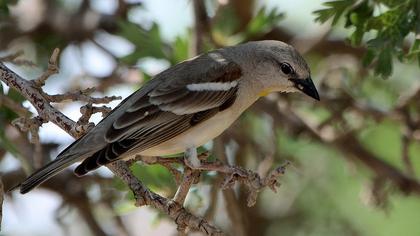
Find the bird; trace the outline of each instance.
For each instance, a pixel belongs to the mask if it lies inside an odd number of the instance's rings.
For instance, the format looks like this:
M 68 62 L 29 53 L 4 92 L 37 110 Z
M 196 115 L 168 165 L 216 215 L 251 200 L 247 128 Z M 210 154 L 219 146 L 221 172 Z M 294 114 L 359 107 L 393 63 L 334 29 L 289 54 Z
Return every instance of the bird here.
M 71 144 L 52 161 L 32 174 L 16 186 L 23 195 L 76 162 L 82 162 L 73 170 L 77 176 L 81 176 L 100 167 L 118 160 L 127 160 L 137 155 L 150 156 L 163 156 L 180 153 L 185 153 L 191 156 L 190 162 L 192 166 L 197 166 L 196 148 L 212 140 L 224 131 L 248 108 L 260 98 L 274 92 L 300 92 L 320 101 L 318 92 L 312 80 L 309 66 L 297 50 L 289 44 L 275 40 L 250 41 L 249 42 L 233 46 L 213 50 L 173 66 L 156 75 L 140 88 L 125 99 L 94 127 L 83 136 Z

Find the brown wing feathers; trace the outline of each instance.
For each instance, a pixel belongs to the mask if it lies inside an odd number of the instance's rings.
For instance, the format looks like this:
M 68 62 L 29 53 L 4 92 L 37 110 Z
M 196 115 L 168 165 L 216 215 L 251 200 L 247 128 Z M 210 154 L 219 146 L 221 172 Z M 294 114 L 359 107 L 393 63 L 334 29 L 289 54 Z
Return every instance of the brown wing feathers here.
M 184 76 L 189 77 L 193 75 L 198 77 L 184 79 L 176 78 L 164 80 L 147 94 L 136 101 L 123 113 L 117 118 L 106 134 L 106 139 L 109 143 L 106 147 L 84 160 L 75 170 L 76 175 L 83 175 L 92 170 L 116 160 L 123 154 L 134 149 L 138 151 L 144 150 L 164 142 L 176 136 L 197 124 L 204 121 L 232 105 L 236 99 L 237 85 L 227 90 L 214 90 L 191 91 L 187 89 L 187 85 L 191 83 L 226 83 L 238 80 L 242 74 L 239 66 L 232 62 L 226 61 L 222 63 L 213 61 L 204 73 L 189 73 L 185 72 Z M 174 68 L 174 70 L 179 70 L 179 68 Z M 183 74 L 181 70 L 178 74 Z

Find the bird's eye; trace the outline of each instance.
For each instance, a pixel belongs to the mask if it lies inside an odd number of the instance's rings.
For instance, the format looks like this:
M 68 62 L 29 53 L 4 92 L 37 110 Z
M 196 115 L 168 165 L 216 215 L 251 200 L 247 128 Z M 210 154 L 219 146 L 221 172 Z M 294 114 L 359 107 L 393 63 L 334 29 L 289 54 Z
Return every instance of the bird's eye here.
M 281 63 L 280 66 L 281 69 L 284 74 L 288 75 L 292 73 L 293 72 L 293 68 L 287 63 Z

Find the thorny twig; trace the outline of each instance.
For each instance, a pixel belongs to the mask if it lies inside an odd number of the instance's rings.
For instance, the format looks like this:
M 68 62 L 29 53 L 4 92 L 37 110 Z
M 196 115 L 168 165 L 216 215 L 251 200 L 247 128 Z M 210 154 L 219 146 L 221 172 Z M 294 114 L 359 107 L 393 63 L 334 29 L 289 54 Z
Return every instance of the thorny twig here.
M 253 171 L 244 169 L 244 168 L 237 166 L 228 166 L 216 161 L 217 162 L 210 162 L 204 163 L 198 168 L 201 170 L 216 171 L 225 174 L 225 179 L 222 185 L 222 189 L 232 188 L 235 182 L 239 182 L 248 187 L 249 193 L 247 200 L 247 206 L 250 207 L 255 205 L 258 193 L 265 187 L 268 186 L 272 191 L 276 192 L 276 188 L 280 186 L 277 180 L 278 177 L 284 175 L 286 168 L 291 162 L 288 162 L 270 171 L 268 175 L 264 177 L 262 177 L 257 173 Z
M 43 163 L 42 156 L 42 146 L 39 137 L 39 129 L 45 121 L 41 118 L 42 117 L 37 116 L 36 117 L 30 118 L 21 117 L 16 119 L 12 121 L 12 125 L 13 125 L 18 128 L 23 132 L 29 132 L 30 134 L 30 142 L 35 145 L 34 146 L 35 148 L 33 158 L 34 162 L 34 166 L 35 168 L 39 168 L 41 167 Z
M 32 66 L 36 66 L 33 62 L 28 60 L 22 59 L 18 59 L 22 54 L 23 56 L 23 51 L 19 51 L 17 52 L 6 56 L 0 57 L 0 62 L 12 62 L 13 64 L 20 65 Z
M 59 73 L 58 60 L 58 58 L 60 51 L 58 48 L 55 48 L 52 54 L 48 63 L 48 67 L 46 71 L 38 78 L 33 81 L 34 85 L 39 88 L 43 87 L 45 84 L 45 82 L 51 75 Z
M 192 184 L 193 184 L 197 181 L 200 174 L 201 173 L 186 166 L 184 168 L 183 174 L 183 178 L 180 184 L 174 197 L 173 196 L 173 201 L 174 201 L 182 205 L 184 204 L 186 198 L 190 188 L 191 188 Z
M 62 94 L 51 95 L 45 94 L 46 97 L 49 101 L 54 102 L 62 102 L 66 100 L 86 102 L 90 104 L 94 104 L 109 103 L 115 100 L 118 100 L 122 98 L 119 96 L 107 96 L 96 98 L 90 96 L 90 94 L 94 92 L 96 88 L 88 88 L 83 90 L 74 92 L 70 92 Z
M 270 171 L 265 177 L 261 177 L 258 173 L 238 166 L 233 166 L 227 165 L 218 160 L 212 161 L 207 161 L 202 158 L 206 154 L 200 156 L 201 165 L 193 170 L 198 171 L 215 171 L 223 174 L 225 178 L 222 184 L 222 189 L 232 188 L 235 182 L 239 182 L 247 186 L 249 190 L 248 202 L 248 206 L 253 206 L 256 202 L 257 195 L 265 186 L 269 187 L 272 191 L 276 192 L 276 189 L 279 185 L 277 178 L 284 175 L 286 168 L 291 164 L 288 161 L 284 164 Z M 184 165 L 186 167 L 188 175 L 192 175 L 191 170 L 187 166 L 185 158 L 179 157 L 170 158 L 158 157 L 149 157 L 137 156 L 136 160 L 140 160 L 147 164 L 164 164 L 166 165 L 175 163 Z M 187 182 L 191 181 L 189 178 Z

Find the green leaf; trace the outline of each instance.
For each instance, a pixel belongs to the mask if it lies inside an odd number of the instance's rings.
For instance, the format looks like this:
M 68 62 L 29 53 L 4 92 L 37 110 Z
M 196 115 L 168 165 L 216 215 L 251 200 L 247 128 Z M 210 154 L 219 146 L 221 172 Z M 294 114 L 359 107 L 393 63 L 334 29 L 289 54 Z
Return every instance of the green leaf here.
M 349 11 L 346 15 L 347 20 L 346 23 L 345 27 L 348 27 L 352 25 L 359 27 L 364 26 L 365 22 L 372 17 L 374 11 L 372 7 L 370 6 L 368 1 L 362 1 L 362 2 L 358 4 Z
M 346 15 L 347 20 L 346 21 L 345 27 L 347 28 L 351 26 L 355 26 L 355 30 L 349 37 L 351 45 L 355 46 L 359 46 L 362 42 L 363 37 L 366 31 L 366 27 L 365 26 L 367 20 L 372 16 L 373 12 L 373 8 L 370 7 L 369 2 L 365 1 L 352 8 Z
M 363 57 L 362 61 L 362 65 L 366 67 L 372 63 L 376 56 L 376 54 L 374 50 L 372 50 L 368 49 L 366 53 Z
M 360 45 L 363 38 L 365 32 L 364 31 L 361 27 L 358 27 L 350 36 L 349 38 L 350 40 L 351 45 L 355 46 Z
M 340 0 L 336 1 L 332 1 L 322 4 L 327 8 L 319 10 L 312 12 L 316 15 L 315 21 L 319 22 L 324 23 L 331 18 L 333 18 L 332 25 L 335 25 L 346 10 L 348 8 L 353 5 L 354 1 L 348 0 Z
M 409 57 L 414 56 L 420 53 L 420 39 L 415 39 L 415 40 L 412 45 L 410 49 L 408 54 L 406 55 Z
M 401 5 L 401 3 L 402 3 L 405 1 L 398 0 L 381 0 L 380 2 L 386 6 L 390 8 L 391 8 Z M 410 1 L 406 1 L 405 2 L 409 2 Z
M 267 32 L 267 31 L 271 29 L 278 24 L 280 20 L 284 19 L 284 14 L 279 12 L 277 8 L 274 8 L 269 11 L 264 7 L 262 7 L 258 12 L 256 15 L 248 25 L 246 30 L 248 35 L 254 35 Z
M 367 27 L 368 30 L 372 29 L 381 30 L 385 27 L 387 27 L 394 26 L 397 22 L 399 17 L 397 11 L 388 11 L 378 16 L 374 17 L 368 20 Z
M 408 52 L 407 57 L 408 59 L 417 58 L 417 62 L 419 65 L 420 68 L 420 39 L 415 39 L 417 40 L 414 40 L 413 44 L 410 49 L 409 54 Z
M 393 66 L 392 65 L 392 52 L 390 48 L 386 48 L 382 50 L 378 56 L 378 59 L 377 64 L 375 68 L 375 74 L 380 75 L 385 78 L 389 77 L 392 73 Z
M 189 39 L 189 35 L 185 36 L 187 37 L 177 37 L 172 45 L 172 52 L 170 60 L 171 64 L 175 64 L 185 60 L 189 58 L 189 43 L 190 45 Z
M 136 63 L 140 58 L 147 57 L 152 57 L 162 59 L 166 59 L 168 54 L 164 51 L 167 47 L 164 43 L 160 35 L 159 27 L 155 22 L 149 30 L 144 29 L 138 25 L 131 22 L 125 21 L 119 21 L 120 32 L 117 34 L 132 42 L 136 46 L 136 50 L 131 54 L 121 59 L 124 63 L 132 64 Z
M 138 178 L 142 181 L 153 190 L 159 190 L 171 188 L 175 188 L 175 183 L 172 176 L 166 168 L 162 166 L 158 165 L 145 166 L 136 163 L 131 166 L 131 169 L 137 178 Z
M 237 32 L 240 26 L 240 22 L 238 17 L 234 8 L 228 7 L 223 7 L 218 10 L 218 13 L 219 17 L 216 17 L 214 21 L 212 23 L 212 30 L 218 32 L 223 35 L 231 35 Z
M 343 14 L 346 14 L 345 28 L 354 27 L 354 31 L 348 38 L 349 42 L 354 46 L 358 46 L 362 44 L 365 33 L 369 33 L 370 40 L 366 44 L 368 51 L 363 60 L 363 65 L 367 66 L 376 60 L 375 73 L 384 77 L 388 77 L 392 72 L 392 58 L 394 57 L 403 62 L 409 59 L 417 58 L 420 52 L 418 43 L 416 40 L 409 51 L 405 50 L 406 37 L 411 33 L 417 35 L 420 30 L 420 1 L 410 0 L 403 1 L 393 0 L 370 1 L 366 0 L 358 1 L 355 0 L 351 1 L 331 1 L 324 4 L 326 8 L 314 12 L 317 16 L 316 21 L 324 22 L 332 18 L 334 26 Z
M 381 37 L 377 37 L 377 38 L 372 39 L 367 42 L 367 47 L 371 49 L 379 50 L 386 44 L 387 40 Z
M 420 18 L 418 14 L 415 16 L 417 16 L 415 22 L 414 21 L 415 27 L 415 32 L 417 35 L 420 34 Z M 413 9 L 415 10 L 413 11 L 419 13 L 420 11 L 420 1 L 415 1 L 417 2 L 413 3 L 414 5 Z

